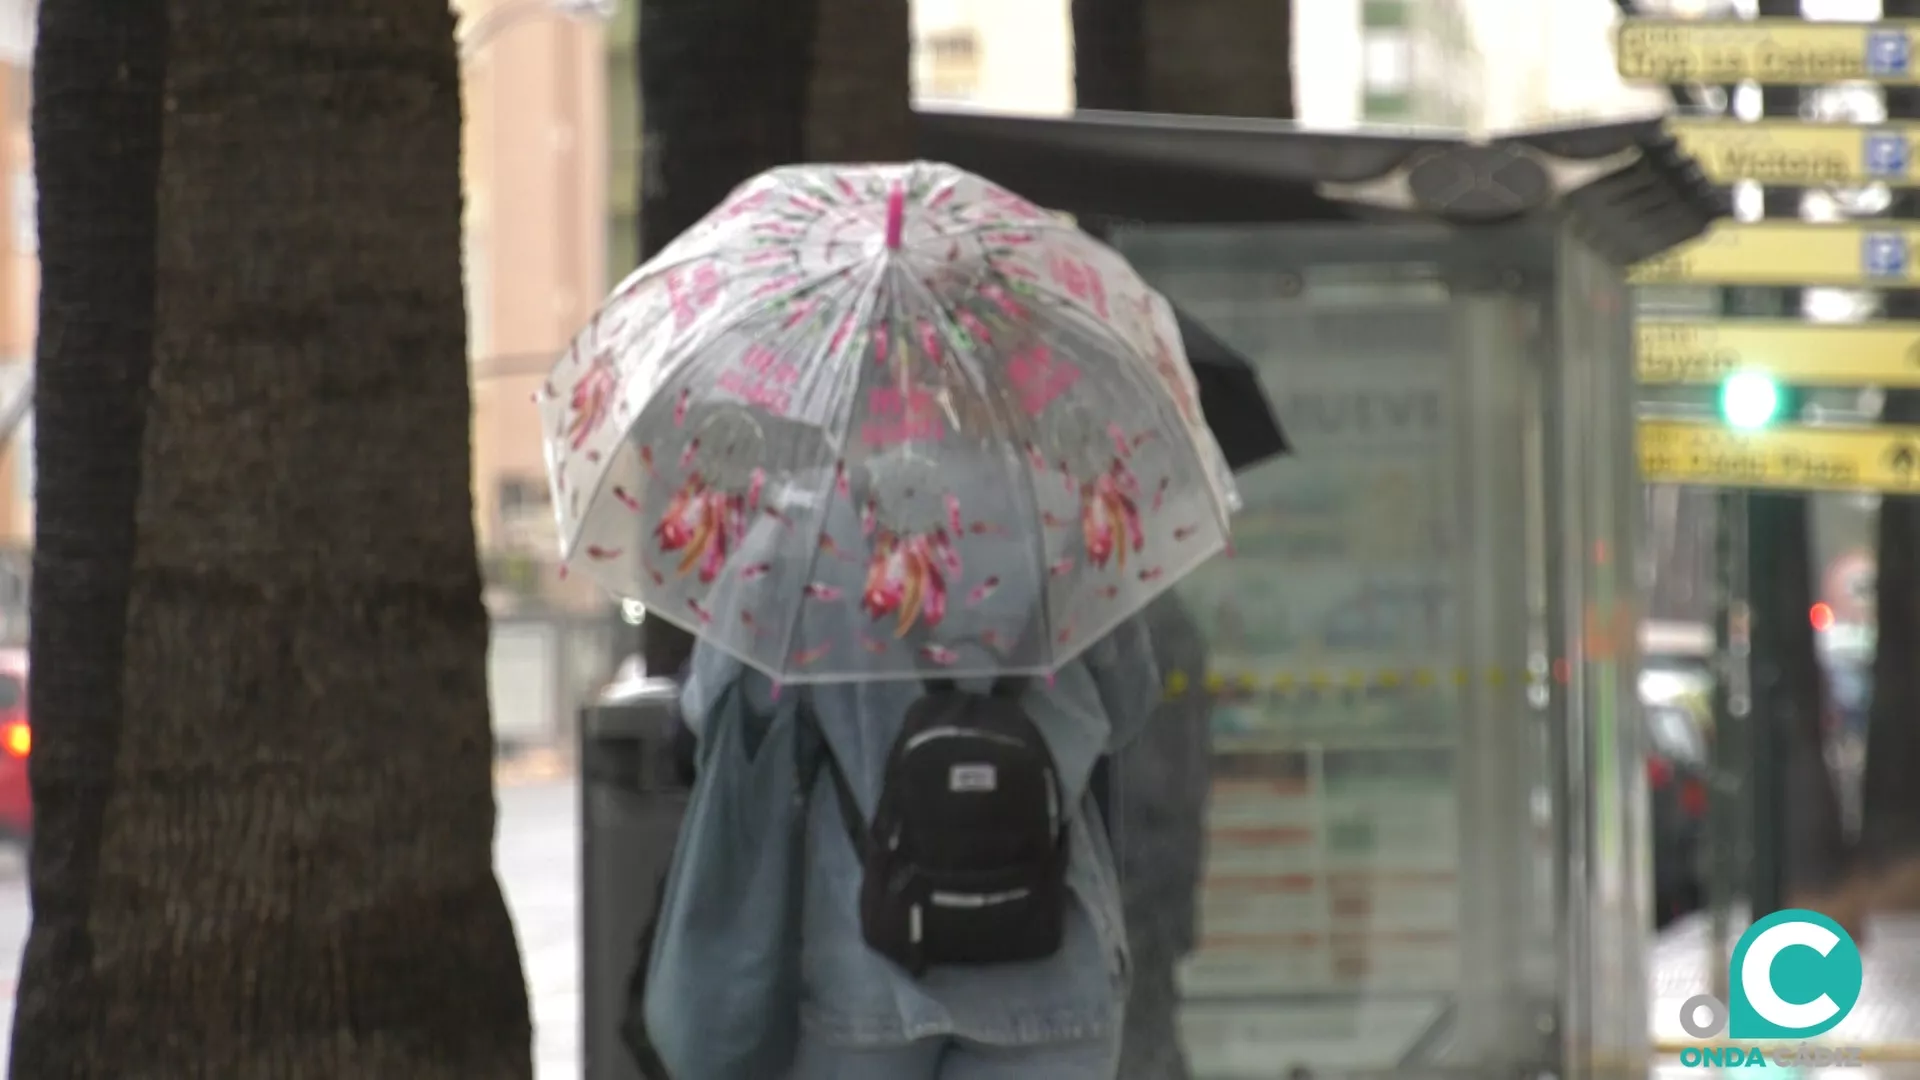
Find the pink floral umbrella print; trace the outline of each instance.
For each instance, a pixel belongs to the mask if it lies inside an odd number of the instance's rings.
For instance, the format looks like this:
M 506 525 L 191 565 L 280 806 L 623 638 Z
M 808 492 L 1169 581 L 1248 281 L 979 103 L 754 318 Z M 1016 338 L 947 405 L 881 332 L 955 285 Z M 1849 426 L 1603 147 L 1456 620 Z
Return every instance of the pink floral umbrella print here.
M 917 164 L 847 168 L 784 167 L 754 179 L 617 289 L 558 363 L 538 397 L 565 565 L 787 682 L 1051 671 L 1226 545 L 1237 494 L 1203 417 L 1170 307 L 1116 254 L 1061 219 L 982 179 L 944 165 Z

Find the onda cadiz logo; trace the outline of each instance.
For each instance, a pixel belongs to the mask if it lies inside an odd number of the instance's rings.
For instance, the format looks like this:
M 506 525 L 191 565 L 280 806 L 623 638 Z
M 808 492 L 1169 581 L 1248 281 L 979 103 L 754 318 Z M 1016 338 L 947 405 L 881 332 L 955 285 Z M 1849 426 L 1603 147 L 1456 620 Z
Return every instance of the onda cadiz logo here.
M 1837 922 L 1813 910 L 1793 909 L 1774 913 L 1754 923 L 1740 938 L 1730 959 L 1728 1003 L 1704 994 L 1688 999 L 1681 1008 L 1680 1025 L 1690 1036 L 1707 1041 L 1725 1034 L 1726 1043 L 1685 1048 L 1680 1055 L 1683 1067 L 1767 1066 L 1808 1067 L 1859 1067 L 1862 1049 L 1797 1042 L 1827 1033 L 1855 1008 L 1863 983 L 1861 954 L 1848 933 Z M 1759 1046 L 1760 1041 L 1797 1040 L 1792 1045 Z

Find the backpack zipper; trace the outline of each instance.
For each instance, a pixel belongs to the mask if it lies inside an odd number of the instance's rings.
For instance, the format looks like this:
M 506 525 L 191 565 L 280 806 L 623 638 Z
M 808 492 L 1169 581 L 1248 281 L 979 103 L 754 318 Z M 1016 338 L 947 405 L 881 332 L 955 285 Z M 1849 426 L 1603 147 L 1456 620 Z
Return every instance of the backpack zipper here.
M 955 726 L 941 726 L 920 732 L 908 739 L 904 746 L 904 750 L 913 750 L 926 743 L 940 739 L 960 737 L 981 739 L 1012 747 L 1023 747 L 1028 745 L 1022 740 L 994 732 Z

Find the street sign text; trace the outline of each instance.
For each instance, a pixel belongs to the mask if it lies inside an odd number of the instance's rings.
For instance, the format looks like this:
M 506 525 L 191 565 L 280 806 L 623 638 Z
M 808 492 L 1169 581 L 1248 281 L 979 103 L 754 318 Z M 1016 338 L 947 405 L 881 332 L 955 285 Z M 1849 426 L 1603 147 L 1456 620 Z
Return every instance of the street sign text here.
M 1738 433 L 1719 424 L 1700 421 L 1646 420 L 1639 424 L 1639 453 L 1644 481 L 1705 486 L 1848 491 L 1920 492 L 1920 427 L 1883 427 L 1852 429 L 1785 427 Z
M 1788 320 L 1741 320 L 1733 321 L 1641 321 L 1635 326 L 1638 380 L 1652 384 L 1713 384 L 1736 372 L 1755 371 L 1789 384 L 1851 386 L 1920 387 L 1920 322 L 1888 322 L 1853 324 L 1822 324 Z
M 1920 124 L 1849 125 L 1767 120 L 1755 122 L 1686 118 L 1669 121 L 1669 127 L 1684 149 L 1698 160 L 1708 177 L 1721 185 L 1747 180 L 1773 185 L 1816 186 L 1820 185 L 1884 183 L 1896 186 L 1920 186 L 1920 171 L 1915 168 L 1915 147 L 1920 144 Z
M 1876 23 L 1813 22 L 1770 18 L 1734 21 L 1648 19 L 1627 19 L 1619 29 L 1617 40 L 1617 72 L 1628 81 L 1668 83 L 1757 81 L 1774 85 L 1804 85 L 1860 80 L 1897 84 L 1920 83 L 1913 63 L 1916 41 L 1920 41 L 1920 22 L 1893 20 Z
M 1794 221 L 1764 221 L 1748 224 L 1722 220 L 1703 235 L 1629 269 L 1629 281 L 1634 284 L 1687 283 L 1739 285 L 1862 286 L 1920 284 L 1920 273 L 1916 273 L 1915 255 L 1920 252 L 1920 227 L 1901 227 L 1881 223 L 1811 224 Z

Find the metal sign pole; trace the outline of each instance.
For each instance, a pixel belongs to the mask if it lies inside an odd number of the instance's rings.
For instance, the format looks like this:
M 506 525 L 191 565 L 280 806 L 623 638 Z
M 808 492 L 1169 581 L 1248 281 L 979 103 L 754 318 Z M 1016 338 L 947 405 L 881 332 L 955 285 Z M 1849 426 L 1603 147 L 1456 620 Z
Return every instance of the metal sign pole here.
M 1749 675 L 1750 615 L 1746 600 L 1745 538 L 1747 534 L 1746 497 L 1739 491 L 1722 491 L 1715 501 L 1715 669 L 1712 694 L 1711 811 L 1708 820 L 1708 901 L 1711 926 L 1708 967 L 1714 995 L 1725 1001 L 1728 975 L 1728 946 L 1733 934 L 1733 908 L 1742 893 L 1742 869 L 1751 846 L 1742 823 L 1751 822 L 1755 786 L 1743 778 L 1752 737 Z

